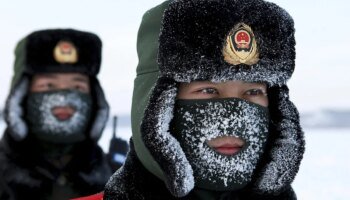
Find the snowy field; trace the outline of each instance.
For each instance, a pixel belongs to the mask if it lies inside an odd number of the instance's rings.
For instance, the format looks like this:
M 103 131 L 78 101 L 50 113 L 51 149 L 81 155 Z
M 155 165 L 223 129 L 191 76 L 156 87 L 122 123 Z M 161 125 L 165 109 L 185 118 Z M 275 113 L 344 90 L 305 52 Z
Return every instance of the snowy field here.
M 293 185 L 300 200 L 350 200 L 350 157 L 349 155 L 350 129 L 329 129 L 317 130 L 313 129 L 311 130 L 305 130 L 306 140 L 306 152 L 298 175 Z
M 299 200 L 350 200 L 350 157 L 349 155 L 350 129 L 311 129 L 305 131 L 307 145 L 306 148 L 306 152 L 299 172 L 293 184 L 294 189 L 296 192 Z M 107 128 L 99 142 L 99 143 L 105 151 L 108 151 L 109 143 L 112 133 L 111 129 Z M 131 133 L 130 127 L 119 127 L 117 131 L 117 135 L 124 139 L 129 140 Z M 4 125 L 0 123 L 0 135 L 2 134 Z

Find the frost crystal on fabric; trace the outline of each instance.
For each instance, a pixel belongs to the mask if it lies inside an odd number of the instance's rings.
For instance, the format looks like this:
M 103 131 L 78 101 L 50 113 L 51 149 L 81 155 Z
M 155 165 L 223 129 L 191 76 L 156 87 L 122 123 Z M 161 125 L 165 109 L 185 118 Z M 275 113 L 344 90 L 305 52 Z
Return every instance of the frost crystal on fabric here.
M 256 190 L 261 193 L 269 193 L 278 194 L 286 187 L 284 186 L 291 184 L 297 173 L 304 153 L 305 147 L 304 133 L 301 129 L 299 122 L 299 115 L 297 109 L 289 99 L 288 90 L 287 86 L 277 88 L 277 94 L 274 95 L 276 99 L 272 99 L 275 105 L 270 105 L 276 108 L 282 115 L 277 118 L 273 119 L 275 125 L 274 129 L 279 133 L 277 138 L 274 141 L 268 155 L 270 160 L 263 168 L 259 174 L 259 177 L 255 184 Z M 271 93 L 275 93 L 276 88 L 271 90 Z
M 65 90 L 61 91 L 34 93 L 29 94 L 27 104 L 27 119 L 32 133 L 37 135 L 40 138 L 52 140 L 52 142 L 75 142 L 73 140 L 81 140 L 85 138 L 84 131 L 85 133 L 91 114 L 91 105 L 92 103 L 89 94 L 85 94 L 74 90 Z M 57 107 L 73 107 L 74 113 L 69 119 L 62 121 L 58 119 L 53 115 L 52 110 Z
M 178 139 L 193 169 L 197 186 L 207 189 L 224 190 L 230 190 L 244 187 L 248 183 L 250 182 L 255 168 L 263 151 L 268 135 L 269 118 L 267 108 L 239 99 L 232 98 L 228 99 L 204 100 L 177 100 L 174 117 L 172 134 Z M 239 138 L 246 142 L 241 151 L 232 156 L 223 155 L 218 153 L 207 144 L 207 141 L 224 136 L 231 136 Z
M 285 84 L 292 74 L 295 66 L 295 50 L 294 23 L 292 18 L 286 11 L 273 3 L 257 0 L 242 0 L 238 1 L 228 0 L 211 0 L 207 1 L 199 0 L 179 0 L 177 1 L 172 1 L 164 14 L 161 32 L 159 38 L 159 48 L 158 61 L 162 76 L 172 78 L 179 82 L 188 82 L 196 80 L 210 80 L 214 81 L 237 80 L 252 82 L 267 82 L 270 86 Z M 250 66 L 245 64 L 233 65 L 226 62 L 222 53 L 227 37 L 230 32 L 238 23 L 244 23 L 248 25 L 252 28 L 257 42 L 257 47 L 260 53 L 260 62 Z

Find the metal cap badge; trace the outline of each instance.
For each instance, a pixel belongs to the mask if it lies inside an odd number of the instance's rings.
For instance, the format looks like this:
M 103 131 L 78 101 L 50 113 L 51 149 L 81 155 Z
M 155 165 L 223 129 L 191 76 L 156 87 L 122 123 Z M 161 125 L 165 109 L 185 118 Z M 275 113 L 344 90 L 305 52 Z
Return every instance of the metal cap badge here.
M 223 50 L 224 60 L 229 63 L 235 65 L 242 64 L 251 65 L 256 64 L 259 60 L 259 54 L 255 37 L 253 32 L 251 28 L 247 25 L 243 23 L 239 23 L 230 31 L 226 39 L 225 45 Z
M 77 50 L 73 43 L 72 43 L 68 41 L 60 41 L 56 46 L 54 49 L 54 57 L 57 62 L 63 64 L 73 64 L 77 62 L 78 60 L 78 55 Z

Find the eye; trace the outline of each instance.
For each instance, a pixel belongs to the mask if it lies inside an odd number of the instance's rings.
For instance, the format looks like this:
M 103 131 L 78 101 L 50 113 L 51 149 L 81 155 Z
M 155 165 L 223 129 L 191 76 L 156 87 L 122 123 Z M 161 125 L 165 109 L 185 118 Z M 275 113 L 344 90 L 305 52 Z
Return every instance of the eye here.
M 55 87 L 56 86 L 52 83 L 48 83 L 47 82 L 46 87 L 50 89 L 54 89 Z
M 244 94 L 245 95 L 253 97 L 256 96 L 267 96 L 267 92 L 265 90 L 261 89 L 251 89 L 247 90 Z
M 204 88 L 197 91 L 198 92 L 204 94 L 218 94 L 218 93 L 217 89 L 213 88 Z
M 48 82 L 46 83 L 39 84 L 38 83 L 37 88 L 47 90 L 54 89 L 55 87 L 56 86 L 52 83 Z
M 75 89 L 81 92 L 87 93 L 88 91 L 88 90 L 87 86 L 83 85 L 78 85 L 74 86 L 74 88 Z

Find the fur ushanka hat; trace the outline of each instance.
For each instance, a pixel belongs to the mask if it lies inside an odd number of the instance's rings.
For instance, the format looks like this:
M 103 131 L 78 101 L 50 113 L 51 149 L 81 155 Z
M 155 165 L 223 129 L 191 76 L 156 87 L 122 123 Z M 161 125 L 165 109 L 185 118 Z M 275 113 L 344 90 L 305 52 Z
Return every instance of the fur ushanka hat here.
M 304 151 L 304 139 L 302 130 L 300 126 L 298 111 L 290 100 L 286 83 L 293 73 L 295 65 L 295 49 L 294 26 L 292 18 L 286 11 L 274 4 L 260 0 L 178 0 L 165 2 L 165 11 L 158 17 L 162 21 L 159 38 L 159 27 L 153 23 L 158 14 L 154 9 L 145 14 L 139 31 L 138 50 L 140 61 L 134 92 L 132 121 L 133 125 L 133 139 L 137 155 L 143 165 L 151 172 L 165 182 L 169 190 L 174 196 L 181 197 L 186 196 L 194 187 L 194 179 L 191 167 L 179 143 L 169 132 L 169 125 L 173 116 L 174 103 L 177 95 L 178 82 L 205 81 L 221 82 L 232 80 L 240 80 L 250 82 L 263 82 L 268 85 L 269 105 L 271 119 L 269 141 L 262 160 L 257 169 L 250 187 L 259 193 L 277 194 L 290 185 L 297 173 Z M 147 89 L 145 85 L 150 84 L 152 78 L 156 79 L 148 93 L 142 97 L 138 93 L 144 94 Z M 139 48 L 154 45 L 153 40 L 158 39 L 158 49 Z M 153 61 L 143 62 L 152 59 L 154 52 L 158 52 L 158 65 Z
M 28 128 L 24 119 L 24 112 L 22 104 L 28 92 L 31 77 L 36 74 L 45 73 L 80 73 L 89 76 L 91 87 L 91 93 L 94 100 L 95 114 L 88 137 L 96 142 L 100 137 L 108 119 L 109 107 L 101 87 L 97 78 L 100 68 L 102 43 L 99 37 L 92 33 L 70 29 L 48 29 L 33 32 L 21 40 L 17 45 L 15 52 L 15 59 L 14 74 L 10 94 L 6 102 L 5 118 L 8 125 L 7 129 L 12 138 L 18 141 L 24 140 L 28 134 Z

